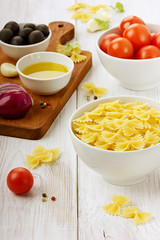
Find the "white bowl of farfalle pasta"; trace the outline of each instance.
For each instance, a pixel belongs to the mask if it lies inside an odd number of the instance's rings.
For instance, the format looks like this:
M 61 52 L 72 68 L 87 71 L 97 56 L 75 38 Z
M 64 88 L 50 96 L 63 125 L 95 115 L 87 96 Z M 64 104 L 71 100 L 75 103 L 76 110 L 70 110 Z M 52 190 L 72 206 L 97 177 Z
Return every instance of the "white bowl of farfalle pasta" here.
M 69 129 L 74 148 L 77 153 L 83 162 L 89 167 L 104 178 L 104 180 L 112 184 L 119 185 L 129 185 L 139 183 L 144 179 L 154 170 L 160 166 L 160 102 L 149 98 L 134 96 L 116 96 L 114 97 L 104 98 L 85 104 L 73 113 L 69 121 Z

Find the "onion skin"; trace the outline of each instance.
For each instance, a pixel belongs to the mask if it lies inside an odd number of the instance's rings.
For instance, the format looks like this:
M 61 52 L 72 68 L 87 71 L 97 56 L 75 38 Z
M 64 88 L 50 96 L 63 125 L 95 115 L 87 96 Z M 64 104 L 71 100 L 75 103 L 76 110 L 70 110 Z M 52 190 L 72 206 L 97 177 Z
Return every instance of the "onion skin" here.
M 32 98 L 31 97 L 22 86 L 19 85 L 14 83 L 3 83 L 5 84 L 0 84 L 0 117 L 6 118 L 9 119 L 13 119 L 22 118 L 28 111 L 32 106 L 33 104 Z

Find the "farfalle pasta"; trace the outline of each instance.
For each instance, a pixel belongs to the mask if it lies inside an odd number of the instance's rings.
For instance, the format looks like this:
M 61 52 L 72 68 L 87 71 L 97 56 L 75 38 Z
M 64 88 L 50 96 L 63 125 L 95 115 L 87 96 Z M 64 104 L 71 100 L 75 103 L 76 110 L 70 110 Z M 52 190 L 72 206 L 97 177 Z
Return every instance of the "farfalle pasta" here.
M 145 104 L 138 101 L 130 103 L 123 103 L 118 100 L 115 101 L 101 104 L 91 111 L 86 113 L 80 117 L 73 120 L 72 127 L 73 131 L 78 138 L 82 141 L 94 147 L 107 150 L 118 151 L 130 151 L 144 149 L 160 143 L 160 112 L 154 108 L 150 108 Z M 92 81 L 91 83 L 84 83 L 83 88 L 91 92 L 94 92 L 95 86 Z
M 101 5 L 94 6 L 90 5 L 86 5 L 87 10 L 91 12 L 96 13 L 99 9 L 104 8 L 104 9 L 108 9 L 108 6 L 107 5 L 99 4 Z
M 33 169 L 37 167 L 42 163 L 51 163 L 55 161 L 59 158 L 60 154 L 60 152 L 59 148 L 55 148 L 48 150 L 44 147 L 41 145 L 39 145 L 33 150 L 32 155 L 27 155 L 26 158 L 26 165 L 31 168 Z
M 84 61 L 86 58 L 86 56 L 78 53 L 76 51 L 72 51 L 71 56 L 70 55 L 71 60 L 75 63 L 78 63 Z
M 134 223 L 136 226 L 142 224 L 146 223 L 150 218 L 152 214 L 145 212 L 140 212 L 139 208 L 135 206 L 130 206 L 123 209 L 122 208 L 123 206 L 131 201 L 131 199 L 127 197 L 125 197 L 121 195 L 113 195 L 112 197 L 113 203 L 112 203 L 102 206 L 102 209 L 107 213 L 114 216 L 120 216 L 124 218 L 133 218 Z
M 131 207 L 125 208 L 121 214 L 121 217 L 128 218 L 133 218 L 134 222 L 134 223 L 136 226 L 142 224 L 146 223 L 150 218 L 151 216 L 151 214 L 146 212 L 140 212 L 138 207 L 132 206 Z
M 77 42 L 76 42 L 72 44 L 68 43 L 67 44 L 66 46 L 61 44 L 58 44 L 57 48 L 57 52 L 65 55 L 71 58 L 74 63 L 78 63 L 84 61 L 87 57 L 81 53 L 82 51 L 81 52 L 81 47 L 79 43 Z
M 92 82 L 86 82 L 82 85 L 82 89 L 83 89 L 89 92 L 95 94 L 93 95 L 100 97 L 98 96 L 102 96 L 106 94 L 107 90 L 106 88 L 96 87 L 94 83 Z
M 129 198 L 119 195 L 113 195 L 112 197 L 113 203 L 102 206 L 102 207 L 106 213 L 107 212 L 109 214 L 117 216 L 120 215 L 121 211 L 121 208 L 120 207 L 125 204 L 131 201 Z
M 80 19 L 82 23 L 88 22 L 92 17 L 94 15 L 87 13 L 85 13 L 83 9 L 79 8 L 81 9 L 76 10 L 74 14 L 72 15 L 72 19 Z
M 85 8 L 87 4 L 83 3 L 77 3 L 73 5 L 68 8 L 68 10 L 76 10 L 81 8 Z

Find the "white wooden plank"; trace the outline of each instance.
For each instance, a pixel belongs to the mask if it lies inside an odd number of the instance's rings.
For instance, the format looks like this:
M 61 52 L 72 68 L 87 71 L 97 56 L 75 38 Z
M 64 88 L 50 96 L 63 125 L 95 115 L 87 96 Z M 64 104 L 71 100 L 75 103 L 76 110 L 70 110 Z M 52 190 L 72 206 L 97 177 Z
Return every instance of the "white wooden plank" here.
M 160 227 L 160 220 L 159 213 L 160 215 L 159 200 L 160 196 L 159 187 L 159 177 L 160 173 L 159 168 L 155 171 L 142 182 L 136 185 L 123 187 L 111 185 L 107 183 L 98 175 L 91 170 L 79 159 L 78 166 L 78 188 L 79 232 L 79 240 L 90 239 L 95 240 L 100 239 L 129 240 L 148 240 L 150 239 L 155 240 L 159 239 Z M 95 42 L 99 33 L 84 33 L 86 30 L 86 26 L 79 23 L 78 26 L 77 37 L 82 46 L 90 50 L 93 54 L 93 67 L 87 76 L 83 81 L 81 85 L 86 81 L 93 81 L 98 86 L 102 86 L 108 88 L 108 92 L 105 96 L 131 95 L 144 96 L 150 97 L 159 100 L 160 98 L 159 91 L 160 93 L 160 87 L 146 91 L 133 91 L 123 88 L 118 81 L 109 75 L 102 66 L 98 58 L 95 48 Z M 119 194 L 130 197 L 132 200 L 131 204 L 139 207 L 141 211 L 145 211 L 150 213 L 153 215 L 150 221 L 144 225 L 139 226 L 135 226 L 132 219 L 125 219 L 108 215 L 101 209 L 101 206 L 112 202 L 112 194 Z M 160 5 L 159 1 L 130 1 L 124 0 L 125 13 L 121 14 L 118 14 L 112 19 L 111 26 L 115 26 L 119 24 L 123 17 L 129 15 L 135 15 L 141 17 L 145 21 L 160 24 L 159 14 L 157 10 Z M 78 95 L 78 107 L 87 102 L 86 95 L 80 85 Z M 102 4 L 110 4 L 115 5 L 116 1 L 101 1 Z M 94 5 L 101 3 L 89 0 L 88 3 Z M 83 28 L 83 34 L 80 32 Z
M 1 154 L 0 169 L 1 172 L 0 177 L 1 186 L 0 203 L 0 232 L 2 240 L 16 239 L 37 240 L 45 239 L 70 240 L 75 240 L 77 237 L 77 185 L 76 156 L 71 143 L 69 140 L 68 123 L 69 117 L 76 107 L 76 94 L 75 92 L 43 138 L 36 141 L 0 136 L 0 156 Z M 74 22 L 73 20 L 70 21 L 69 13 L 65 10 L 68 6 L 68 2 L 59 1 L 59 5 L 54 1 L 26 1 L 22 3 L 22 1 L 16 1 L 12 9 L 11 6 L 13 2 L 9 0 L 5 2 L 0 10 L 1 22 L 1 28 L 8 21 L 13 20 L 20 22 L 26 22 L 47 23 L 60 20 Z M 36 169 L 31 171 L 33 174 L 35 183 L 31 191 L 25 196 L 16 196 L 9 191 L 6 185 L 6 180 L 7 174 L 12 168 L 20 166 L 25 167 L 25 156 L 32 153 L 30 152 L 40 143 L 48 149 L 56 147 L 60 147 L 61 155 L 60 159 L 53 164 L 45 166 L 43 165 Z M 41 195 L 44 191 L 48 194 L 48 199 L 45 203 L 41 201 Z M 50 198 L 53 194 L 57 199 L 54 203 Z M 74 0 L 69 2 L 73 4 Z M 10 14 L 6 14 L 9 10 Z

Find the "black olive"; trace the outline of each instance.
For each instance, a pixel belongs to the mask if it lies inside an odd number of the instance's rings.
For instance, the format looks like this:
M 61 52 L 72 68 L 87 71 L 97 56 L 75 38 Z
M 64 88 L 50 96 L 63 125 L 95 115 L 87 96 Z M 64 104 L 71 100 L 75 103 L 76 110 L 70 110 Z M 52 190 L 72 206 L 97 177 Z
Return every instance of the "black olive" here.
M 15 36 L 11 39 L 10 44 L 15 45 L 23 45 L 24 43 L 24 41 L 22 37 L 20 36 Z
M 42 32 L 38 30 L 35 30 L 31 32 L 28 37 L 28 42 L 31 44 L 37 43 L 43 41 L 45 38 Z
M 48 26 L 44 24 L 39 24 L 41 25 L 37 25 L 36 29 L 41 31 L 44 35 L 45 37 L 49 35 L 49 30 Z
M 27 39 L 29 35 L 33 30 L 32 28 L 27 27 L 25 28 L 24 28 L 20 30 L 18 35 L 21 36 L 25 41 Z
M 11 21 L 7 23 L 4 27 L 4 29 L 7 28 L 11 30 L 12 30 L 15 35 L 19 32 L 19 27 L 18 23 L 14 22 L 15 21 Z
M 0 33 L 0 40 L 4 42 L 9 43 L 12 37 L 14 36 L 13 31 L 7 28 L 6 29 L 2 29 Z
M 28 29 L 28 27 L 33 29 L 34 31 L 36 29 L 36 25 L 32 23 L 27 23 L 22 27 L 25 28 L 27 27 Z

